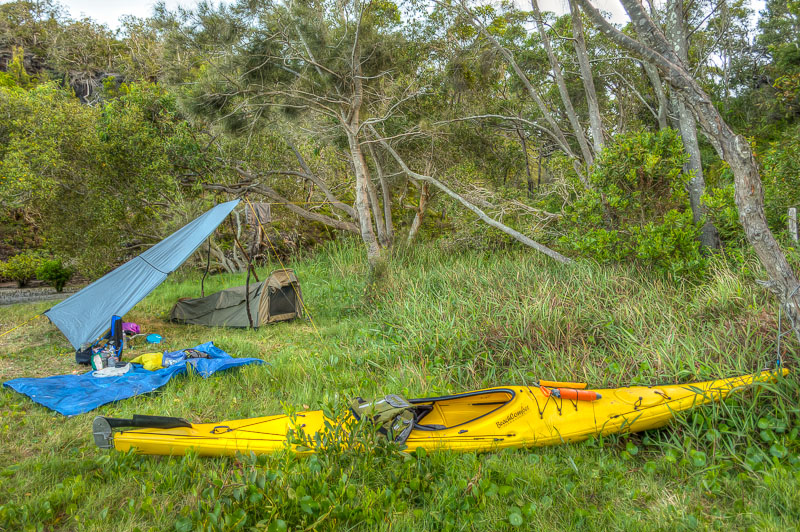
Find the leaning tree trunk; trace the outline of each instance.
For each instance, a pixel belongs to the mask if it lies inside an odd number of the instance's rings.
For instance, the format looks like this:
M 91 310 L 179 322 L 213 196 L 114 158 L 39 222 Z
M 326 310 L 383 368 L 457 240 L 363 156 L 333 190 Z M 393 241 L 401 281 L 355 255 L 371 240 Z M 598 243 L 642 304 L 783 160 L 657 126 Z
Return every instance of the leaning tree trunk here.
M 400 156 L 388 142 L 373 131 L 374 136 L 379 139 L 380 143 L 396 161 L 406 175 L 418 181 L 430 183 L 446 194 L 460 203 L 487 224 L 510 236 L 523 244 L 539 251 L 559 262 L 572 265 L 572 260 L 502 223 L 492 218 L 479 208 L 459 194 L 455 192 L 434 177 L 417 173 L 411 170 Z
M 661 31 L 650 18 L 638 0 L 621 0 L 641 41 L 624 34 L 611 25 L 588 0 L 578 0 L 584 11 L 606 36 L 641 59 L 651 62 L 660 69 L 674 90 L 679 92 L 695 115 L 702 130 L 722 159 L 728 163 L 734 176 L 735 198 L 741 224 L 748 242 L 754 249 L 770 278 L 768 285 L 771 291 L 777 295 L 796 335 L 800 341 L 800 284 L 785 255 L 768 226 L 764 210 L 764 197 L 758 166 L 746 137 L 736 134 L 724 120 L 712 101 L 676 54 Z
M 680 132 L 684 146 L 689 158 L 683 170 L 691 175 L 688 185 L 688 192 L 694 225 L 702 225 L 700 241 L 703 247 L 717 250 L 721 245 L 718 233 L 712 222 L 708 219 L 706 210 L 702 203 L 702 197 L 705 192 L 705 186 L 700 148 L 698 142 L 695 118 L 684 102 L 679 93 L 676 98 L 674 111 L 677 117 Z M 686 34 L 686 26 L 683 14 L 683 0 L 671 0 L 668 6 L 667 27 L 667 32 L 666 36 L 672 46 L 675 53 L 682 62 L 684 66 L 688 68 L 688 40 Z

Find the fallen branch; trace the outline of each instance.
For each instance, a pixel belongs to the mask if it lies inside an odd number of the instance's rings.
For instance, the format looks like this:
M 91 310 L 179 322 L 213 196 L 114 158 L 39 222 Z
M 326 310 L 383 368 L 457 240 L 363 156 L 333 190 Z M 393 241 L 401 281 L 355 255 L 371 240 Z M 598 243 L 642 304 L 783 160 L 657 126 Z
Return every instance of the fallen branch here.
M 446 194 L 460 203 L 475 214 L 482 220 L 489 225 L 512 237 L 516 240 L 562 263 L 569 264 L 575 262 L 567 257 L 535 241 L 523 234 L 490 217 L 486 213 L 459 194 L 451 190 L 445 185 L 433 177 L 416 173 L 409 169 L 405 162 L 391 146 L 391 145 L 380 137 L 375 129 L 370 127 L 371 131 L 375 137 L 379 139 L 380 144 L 389 152 L 401 167 L 411 178 L 429 183 L 440 189 Z

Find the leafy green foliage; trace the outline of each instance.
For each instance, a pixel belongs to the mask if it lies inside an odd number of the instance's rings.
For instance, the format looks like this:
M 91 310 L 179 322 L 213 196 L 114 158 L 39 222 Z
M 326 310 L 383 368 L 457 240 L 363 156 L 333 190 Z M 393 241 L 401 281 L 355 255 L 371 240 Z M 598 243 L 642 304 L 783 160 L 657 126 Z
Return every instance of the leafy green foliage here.
M 559 239 L 563 245 L 602 262 L 637 260 L 652 266 L 655 270 L 679 277 L 696 277 L 703 274 L 707 262 L 700 254 L 697 238 L 700 229 L 693 224 L 685 187 L 689 178 L 682 170 L 686 158 L 680 138 L 674 130 L 662 130 L 657 133 L 637 132 L 618 136 L 606 147 L 593 168 L 590 179 L 593 189 L 577 198 L 567 209 L 567 221 L 564 225 L 565 235 Z
M 36 278 L 47 282 L 55 288 L 57 292 L 62 292 L 65 285 L 70 279 L 74 272 L 71 268 L 65 267 L 60 259 L 44 260 L 36 270 Z
M 9 258 L 8 260 L 0 264 L 0 277 L 16 281 L 19 287 L 25 287 L 30 280 L 35 278 L 37 270 L 42 263 L 41 257 L 35 252 L 24 252 Z
M 37 225 L 50 250 L 60 256 L 75 259 L 80 269 L 90 274 L 99 274 L 125 257 L 123 247 L 155 242 L 176 222 L 184 221 L 181 216 L 187 210 L 186 203 L 193 191 L 181 188 L 175 175 L 197 165 L 201 157 L 200 134 L 185 121 L 179 112 L 173 95 L 153 84 L 122 85 L 119 97 L 105 101 L 102 106 L 86 106 L 57 86 L 47 83 L 26 91 L 0 89 L 0 99 L 11 118 L 0 130 L 0 201 L 12 208 L 24 208 Z

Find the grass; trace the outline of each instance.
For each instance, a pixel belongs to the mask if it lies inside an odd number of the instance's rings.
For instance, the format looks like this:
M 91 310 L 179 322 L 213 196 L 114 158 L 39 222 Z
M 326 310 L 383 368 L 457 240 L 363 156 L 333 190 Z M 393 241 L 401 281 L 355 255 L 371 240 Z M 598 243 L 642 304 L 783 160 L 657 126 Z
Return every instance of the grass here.
M 681 382 L 757 371 L 774 360 L 776 322 L 774 302 L 753 284 L 752 275 L 718 265 L 704 285 L 678 285 L 627 267 L 559 266 L 523 250 L 488 253 L 442 253 L 430 245 L 396 256 L 380 286 L 365 298 L 365 263 L 360 246 L 340 244 L 289 265 L 297 270 L 313 318 L 247 331 L 171 325 L 164 319 L 176 298 L 199 295 L 199 275 L 190 271 L 178 272 L 126 316 L 147 331 L 164 335 L 163 349 L 191 347 L 209 339 L 234 356 L 258 356 L 270 364 L 231 371 L 206 380 L 193 376 L 175 379 L 158 392 L 107 405 L 89 414 L 66 419 L 3 387 L 0 396 L 0 530 L 234 530 L 499 530 L 508 529 L 569 530 L 788 529 L 800 522 L 800 389 L 795 376 L 740 393 L 721 404 L 697 409 L 661 430 L 555 447 L 479 454 L 423 453 L 408 455 L 381 444 L 371 452 L 329 451 L 308 459 L 285 455 L 240 459 L 164 458 L 100 451 L 91 442 L 90 427 L 94 414 L 127 418 L 134 413 L 181 416 L 196 422 L 250 417 L 292 408 L 340 407 L 351 396 L 374 397 L 389 393 L 424 396 L 543 378 L 588 381 L 596 387 Z M 47 320 L 41 318 L 0 339 L 0 379 L 77 372 L 70 345 Z M 0 332 L 49 306 L 45 303 L 0 307 Z M 243 282 L 241 275 L 220 275 L 206 279 L 206 293 Z M 785 364 L 794 368 L 795 341 L 784 345 Z M 144 344 L 131 352 L 147 352 Z

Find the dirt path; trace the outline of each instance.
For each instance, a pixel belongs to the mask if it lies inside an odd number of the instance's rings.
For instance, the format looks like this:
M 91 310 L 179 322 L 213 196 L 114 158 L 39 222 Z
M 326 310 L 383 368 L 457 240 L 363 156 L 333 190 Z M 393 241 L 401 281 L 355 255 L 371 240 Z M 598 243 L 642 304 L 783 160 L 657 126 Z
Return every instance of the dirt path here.
M 56 300 L 68 297 L 82 288 L 84 286 L 69 286 L 64 288 L 63 292 L 59 293 L 52 287 L 11 288 L 0 288 L 0 305 L 7 305 L 21 303 L 27 303 L 48 300 Z

